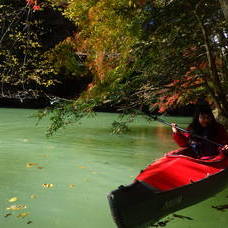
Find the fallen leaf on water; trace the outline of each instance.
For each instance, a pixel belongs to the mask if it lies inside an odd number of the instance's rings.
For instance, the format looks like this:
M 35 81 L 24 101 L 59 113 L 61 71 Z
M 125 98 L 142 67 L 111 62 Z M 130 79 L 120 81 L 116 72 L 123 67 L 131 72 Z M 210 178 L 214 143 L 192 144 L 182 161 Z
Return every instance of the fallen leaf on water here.
M 45 167 L 39 167 L 41 166 L 37 167 L 39 169 L 43 169 Z
M 69 184 L 69 188 L 73 188 L 77 185 L 74 184 Z
M 88 167 L 82 166 L 78 167 L 82 169 L 84 169 Z
M 215 209 L 216 209 L 223 212 L 228 209 L 228 204 L 225 205 L 213 206 L 211 207 Z
M 46 158 L 49 156 L 45 154 L 44 154 L 40 156 Z
M 12 215 L 11 213 L 8 213 L 4 215 L 5 218 Z
M 41 185 L 45 188 L 51 188 L 55 185 L 51 184 L 43 184 Z
M 184 219 L 191 220 L 193 220 L 193 218 L 186 216 L 175 214 L 173 214 L 173 217 Z
M 166 218 L 168 219 L 159 222 L 155 224 L 152 224 L 151 227 L 165 227 L 169 222 L 173 220 L 173 218 Z
M 32 222 L 33 221 L 28 221 L 27 224 L 31 224 Z
M 15 202 L 19 199 L 17 197 L 13 197 L 9 199 L 8 202 Z
M 37 197 L 37 195 L 33 194 L 29 197 L 32 199 L 36 199 Z
M 19 214 L 18 213 L 17 218 L 23 218 L 29 215 L 31 213 L 27 212 L 24 212 Z
M 13 205 L 5 209 L 10 210 L 14 210 L 12 211 L 16 210 L 20 210 L 25 209 L 28 207 L 25 205 Z
M 85 182 L 89 182 L 89 179 L 87 178 L 84 179 Z
M 30 168 L 34 166 L 38 165 L 38 163 L 27 163 L 26 166 L 28 168 Z
M 24 142 L 28 142 L 30 140 L 26 139 L 23 139 Z

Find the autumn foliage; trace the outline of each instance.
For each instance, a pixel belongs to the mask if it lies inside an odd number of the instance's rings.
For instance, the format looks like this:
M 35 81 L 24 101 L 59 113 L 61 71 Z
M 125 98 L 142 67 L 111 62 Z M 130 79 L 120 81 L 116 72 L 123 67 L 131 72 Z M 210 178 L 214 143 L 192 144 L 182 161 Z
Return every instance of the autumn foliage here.
M 39 4 L 37 0 L 26 0 L 28 6 L 30 6 L 34 11 L 38 11 L 41 10 L 41 6 Z

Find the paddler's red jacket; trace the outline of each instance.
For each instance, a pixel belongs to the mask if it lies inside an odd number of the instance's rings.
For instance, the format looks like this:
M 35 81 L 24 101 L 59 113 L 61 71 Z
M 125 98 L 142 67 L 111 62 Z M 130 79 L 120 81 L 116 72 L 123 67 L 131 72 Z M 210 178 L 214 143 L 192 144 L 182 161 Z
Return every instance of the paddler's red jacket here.
M 222 125 L 218 123 L 216 125 L 216 130 L 217 134 L 215 138 L 212 140 L 219 144 L 225 145 L 228 144 L 228 134 L 226 130 L 223 125 Z M 181 147 L 187 147 L 189 144 L 189 139 L 190 135 L 189 133 L 185 133 L 178 131 L 177 132 L 172 134 L 172 136 L 175 142 Z

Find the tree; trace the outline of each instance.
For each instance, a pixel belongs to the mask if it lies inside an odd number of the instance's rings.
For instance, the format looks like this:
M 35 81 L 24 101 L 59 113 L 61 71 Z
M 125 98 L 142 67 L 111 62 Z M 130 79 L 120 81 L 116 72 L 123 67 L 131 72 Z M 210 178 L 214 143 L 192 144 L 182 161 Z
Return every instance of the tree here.
M 205 97 L 213 107 L 217 107 L 219 114 L 228 119 L 227 88 L 228 84 L 227 43 L 227 30 L 219 1 L 199 1 L 193 0 L 187 1 L 128 1 L 108 0 L 90 1 L 70 1 L 64 12 L 64 14 L 80 26 L 80 31 L 75 37 L 79 50 L 88 54 L 87 65 L 96 76 L 92 86 L 77 100 L 67 104 L 68 116 L 74 116 L 75 111 L 81 113 L 91 112 L 95 106 L 106 105 L 112 106 L 124 113 L 135 112 L 135 110 L 141 110 L 158 108 L 161 113 L 172 107 L 192 103 L 196 103 L 199 98 Z M 58 110 L 57 116 L 64 116 L 64 107 L 61 103 L 61 109 Z
M 42 32 L 42 24 L 43 22 L 36 19 L 36 14 L 39 6 L 34 3 L 37 1 L 27 1 L 29 2 L 15 0 L 11 1 L 3 0 L 5 1 L 1 1 L 0 10 L 0 25 L 1 29 L 0 46 L 0 64 L 1 96 L 4 97 L 9 97 L 19 95 L 25 96 L 27 95 L 34 96 L 38 95 L 39 91 L 44 88 L 54 84 L 55 71 L 52 65 L 50 65 L 48 59 L 42 50 L 42 46 L 39 41 L 39 37 Z

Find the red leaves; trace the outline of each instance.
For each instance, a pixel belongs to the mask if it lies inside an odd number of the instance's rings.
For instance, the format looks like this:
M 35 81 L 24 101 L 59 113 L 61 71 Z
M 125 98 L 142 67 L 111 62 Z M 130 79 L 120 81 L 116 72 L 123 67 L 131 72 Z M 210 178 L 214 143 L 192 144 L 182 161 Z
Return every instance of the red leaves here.
M 208 67 L 208 63 L 207 62 L 203 62 L 199 64 L 198 68 L 201 70 L 203 70 L 207 68 Z
M 41 9 L 40 5 L 39 5 L 37 0 L 26 0 L 28 6 L 29 5 L 34 11 L 38 11 L 41 10 Z
M 39 5 L 35 5 L 32 7 L 34 11 L 38 11 L 42 9 L 41 8 Z
M 26 0 L 27 4 L 31 6 L 33 6 L 35 3 L 35 1 L 33 0 Z
M 195 89 L 200 88 L 204 82 L 203 78 L 198 76 L 194 71 L 198 70 L 198 66 L 192 66 L 190 69 L 184 76 L 180 77 L 180 79 L 176 79 L 164 86 L 164 88 L 156 92 L 157 100 L 157 102 L 152 104 L 153 109 L 154 108 L 158 108 L 160 113 L 164 112 L 171 107 L 174 107 L 181 104 L 186 104 L 186 102 L 189 104 L 193 104 L 197 102 L 197 97 L 193 95 L 195 94 Z M 203 67 L 207 64 L 203 63 L 201 67 Z
M 185 57 L 191 57 L 195 55 L 197 50 L 198 50 L 196 46 L 191 46 L 193 47 L 186 48 L 183 53 L 182 55 Z

